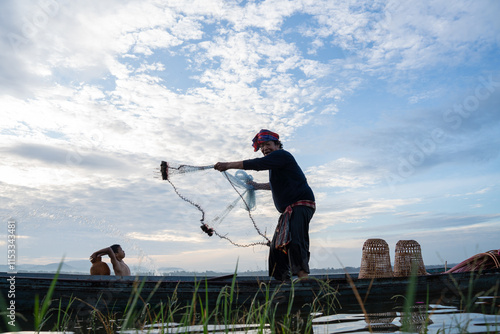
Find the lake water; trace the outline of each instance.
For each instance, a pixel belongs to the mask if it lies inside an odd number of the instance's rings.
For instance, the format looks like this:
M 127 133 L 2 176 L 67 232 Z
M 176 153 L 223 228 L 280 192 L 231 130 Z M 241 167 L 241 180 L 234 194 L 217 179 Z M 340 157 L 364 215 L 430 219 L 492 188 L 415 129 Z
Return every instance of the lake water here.
M 355 313 L 342 313 L 326 316 L 317 313 L 312 323 L 312 333 L 317 334 L 350 333 L 418 333 L 440 334 L 447 333 L 451 334 L 460 333 L 500 333 L 500 314 L 468 313 L 462 312 L 458 308 L 436 305 L 429 305 L 429 310 L 425 307 L 418 311 L 407 314 L 397 311 L 366 315 Z M 182 326 L 177 323 L 162 324 L 162 325 L 147 326 L 143 329 L 127 330 L 120 330 L 116 332 L 129 334 L 136 333 L 202 333 L 206 332 L 211 334 L 222 333 L 273 333 L 268 324 L 263 329 L 258 325 L 234 325 L 226 326 L 222 325 L 194 326 Z M 83 323 L 72 331 L 64 333 L 106 333 L 103 327 L 91 329 Z M 305 333 L 304 329 L 296 331 L 288 331 L 285 333 Z M 406 331 L 402 329 L 403 324 L 407 324 Z M 58 333 L 45 331 L 39 333 Z M 15 332 L 18 333 L 35 333 L 31 332 Z
M 453 333 L 500 333 L 500 315 L 496 315 L 477 313 L 467 313 L 461 312 L 455 307 L 445 307 L 437 305 L 429 305 L 432 309 L 424 313 L 418 312 L 405 318 L 404 312 L 390 312 L 378 314 L 371 314 L 366 317 L 362 314 L 340 314 L 327 316 L 317 315 L 312 324 L 312 333 L 317 334 L 350 333 L 427 333 L 432 334 Z M 228 328 L 231 333 L 273 333 L 269 325 L 263 330 L 256 326 L 235 325 L 230 327 L 209 325 L 205 328 L 201 326 L 183 326 L 174 323 L 165 324 L 162 331 L 156 327 L 148 327 L 141 331 L 135 330 L 120 331 L 123 333 L 203 333 L 205 329 L 210 333 L 225 333 Z M 408 324 L 406 330 L 402 330 L 403 323 Z M 305 331 L 297 331 L 298 334 Z
M 500 331 L 500 315 L 493 315 L 478 313 L 465 313 L 461 312 L 455 307 L 446 307 L 435 305 L 429 305 L 432 309 L 426 312 L 418 313 L 407 316 L 402 312 L 398 312 L 379 314 L 373 314 L 366 317 L 362 314 L 341 314 L 330 316 L 321 316 L 316 318 L 313 322 L 313 332 L 321 334 L 340 333 L 363 333 L 378 332 L 391 333 L 402 332 L 403 323 L 408 324 L 404 333 L 496 333 Z
M 448 333 L 452 334 L 459 333 L 500 333 L 500 314 L 464 313 L 457 308 L 437 305 L 429 305 L 429 310 L 425 307 L 410 314 L 395 311 L 369 315 L 341 313 L 327 316 L 317 314 L 312 323 L 312 333 L 316 334 L 351 333 L 420 333 L 439 334 Z M 181 326 L 177 323 L 161 324 L 162 330 L 155 326 L 149 326 L 141 330 L 127 330 L 119 332 L 128 334 L 137 333 L 202 333 L 206 331 L 211 334 L 228 332 L 241 334 L 246 333 L 250 334 L 257 333 L 273 333 L 268 324 L 263 330 L 257 325 L 236 325 L 226 326 L 222 325 L 194 326 Z M 305 333 L 300 330 L 295 332 L 291 330 L 287 333 Z M 403 323 L 408 327 L 403 330 Z

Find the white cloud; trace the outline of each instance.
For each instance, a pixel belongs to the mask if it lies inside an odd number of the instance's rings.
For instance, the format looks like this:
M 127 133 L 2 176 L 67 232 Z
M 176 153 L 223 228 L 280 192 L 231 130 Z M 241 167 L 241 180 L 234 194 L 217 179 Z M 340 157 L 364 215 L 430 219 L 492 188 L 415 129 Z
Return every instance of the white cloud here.
M 416 198 L 406 199 L 380 199 L 369 198 L 365 199 L 360 199 L 356 200 L 350 199 L 348 201 L 339 203 L 334 200 L 318 200 L 319 206 L 322 209 L 317 211 L 314 217 L 314 224 L 310 225 L 311 233 L 318 235 L 317 233 L 325 233 L 332 230 L 334 231 L 336 226 L 347 224 L 354 224 L 362 228 L 366 222 L 378 215 L 385 214 L 395 214 L 402 207 L 420 202 L 421 200 Z
M 182 235 L 179 231 L 169 230 L 164 230 L 148 234 L 149 233 L 134 232 L 128 233 L 127 236 L 128 238 L 147 241 L 168 242 L 179 242 L 196 243 L 200 243 L 202 240 L 201 236 L 194 236 Z
M 312 185 L 318 188 L 329 187 L 333 187 L 354 190 L 358 188 L 368 187 L 380 182 L 381 177 L 381 173 L 374 168 L 348 158 L 340 158 L 323 165 L 312 168 L 307 171 L 308 177 Z

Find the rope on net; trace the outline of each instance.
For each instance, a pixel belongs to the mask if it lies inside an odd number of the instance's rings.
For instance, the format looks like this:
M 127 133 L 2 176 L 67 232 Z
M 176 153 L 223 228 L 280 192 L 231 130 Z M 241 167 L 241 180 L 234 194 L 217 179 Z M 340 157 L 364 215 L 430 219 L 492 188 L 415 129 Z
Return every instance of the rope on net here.
M 241 199 L 243 201 L 245 209 L 248 213 L 250 219 L 258 234 L 264 238 L 267 242 L 257 242 L 245 244 L 240 244 L 235 242 L 225 235 L 218 233 L 215 229 L 204 222 L 205 218 L 205 210 L 198 204 L 182 195 L 170 179 L 170 175 L 189 173 L 213 168 L 213 165 L 203 166 L 199 166 L 181 165 L 177 167 L 173 167 L 166 162 L 162 160 L 160 168 L 162 179 L 168 181 L 178 196 L 183 200 L 192 205 L 200 211 L 202 216 L 200 220 L 202 230 L 210 236 L 215 234 L 220 238 L 225 240 L 238 247 L 250 247 L 258 245 L 270 245 L 270 240 L 260 230 L 252 217 L 251 212 L 255 207 L 255 188 L 250 183 L 254 178 L 241 170 L 237 171 L 234 176 L 226 172 L 223 173 L 228 181 L 239 196 L 236 200 L 231 203 L 218 215 L 213 219 L 211 223 L 220 223 Z M 240 193 L 236 187 L 245 189 L 244 193 Z

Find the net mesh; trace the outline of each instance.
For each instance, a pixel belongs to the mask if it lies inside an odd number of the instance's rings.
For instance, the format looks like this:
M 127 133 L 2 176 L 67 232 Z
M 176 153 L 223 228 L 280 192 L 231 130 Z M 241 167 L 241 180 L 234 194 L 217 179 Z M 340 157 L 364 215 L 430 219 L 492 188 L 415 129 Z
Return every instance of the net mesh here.
M 190 204 L 200 212 L 201 216 L 200 222 L 202 231 L 211 236 L 215 235 L 225 240 L 238 247 L 249 247 L 259 245 L 269 245 L 270 241 L 266 235 L 257 224 L 251 212 L 256 209 L 256 200 L 255 189 L 251 184 L 253 177 L 242 170 L 239 170 L 233 175 L 227 172 L 222 172 L 222 174 L 231 188 L 222 191 L 226 197 L 228 191 L 233 191 L 237 194 L 235 199 L 213 215 L 216 209 L 214 205 L 209 201 L 204 203 L 200 196 L 207 192 L 207 196 L 211 196 L 207 190 L 209 187 L 198 188 L 195 190 L 196 194 L 184 195 L 179 189 L 177 185 L 181 180 L 180 176 L 185 179 L 184 174 L 211 170 L 215 172 L 212 165 L 203 166 L 181 165 L 176 165 L 162 160 L 160 166 L 160 171 L 162 179 L 170 183 L 175 193 L 184 201 Z M 248 217 L 251 222 L 253 227 L 261 239 L 253 242 L 239 242 L 230 237 L 230 233 L 223 234 L 218 231 L 229 230 L 230 224 L 221 225 L 222 223 L 234 209 L 239 207 L 243 208 L 247 213 Z M 210 182 L 199 177 L 191 181 L 201 184 L 206 184 Z M 207 178 L 209 179 L 214 178 L 215 174 Z M 176 179 L 176 184 L 174 184 L 172 179 Z M 213 214 L 207 214 L 208 211 Z
M 163 181 L 164 180 L 170 180 L 170 177 L 178 174 L 182 174 L 195 172 L 204 170 L 211 169 L 215 166 L 211 165 L 202 166 L 182 165 L 178 165 L 170 164 L 166 161 L 162 161 L 160 167 L 161 172 Z

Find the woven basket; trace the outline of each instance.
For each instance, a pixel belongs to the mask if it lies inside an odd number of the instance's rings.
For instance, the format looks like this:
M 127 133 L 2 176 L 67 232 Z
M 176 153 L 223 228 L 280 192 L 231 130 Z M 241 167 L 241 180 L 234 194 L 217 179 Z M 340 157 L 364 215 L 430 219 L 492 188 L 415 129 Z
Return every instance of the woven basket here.
M 386 241 L 382 239 L 367 239 L 363 246 L 362 258 L 360 271 L 358 278 L 362 279 L 367 278 L 372 278 L 393 277 L 393 273 L 390 261 L 389 247 Z
M 401 240 L 397 242 L 395 252 L 394 275 L 396 277 L 404 277 L 412 275 L 412 266 L 415 266 L 416 275 L 427 275 L 424 263 L 422 257 L 420 244 L 414 240 Z

